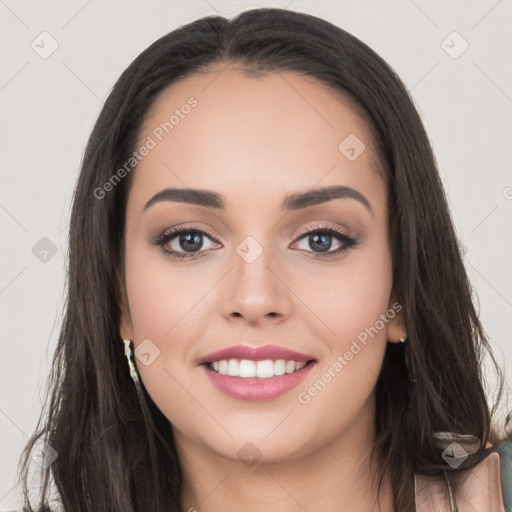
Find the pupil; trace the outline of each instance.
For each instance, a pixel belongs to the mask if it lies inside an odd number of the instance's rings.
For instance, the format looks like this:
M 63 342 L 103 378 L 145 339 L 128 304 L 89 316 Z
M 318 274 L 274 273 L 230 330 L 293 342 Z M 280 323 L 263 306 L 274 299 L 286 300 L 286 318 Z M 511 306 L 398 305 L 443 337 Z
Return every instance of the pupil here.
M 199 233 L 192 234 L 184 234 L 180 235 L 180 244 L 182 248 L 186 251 L 192 252 L 196 249 L 200 249 L 202 245 L 202 241 L 201 239 L 202 235 Z M 197 247 L 194 247 L 194 244 L 197 244 Z
M 319 248 L 320 252 L 324 252 L 329 250 L 332 245 L 332 239 L 331 235 L 327 234 L 314 234 L 309 236 L 309 242 L 313 249 L 315 245 Z M 327 242 L 326 245 L 319 245 L 323 242 Z

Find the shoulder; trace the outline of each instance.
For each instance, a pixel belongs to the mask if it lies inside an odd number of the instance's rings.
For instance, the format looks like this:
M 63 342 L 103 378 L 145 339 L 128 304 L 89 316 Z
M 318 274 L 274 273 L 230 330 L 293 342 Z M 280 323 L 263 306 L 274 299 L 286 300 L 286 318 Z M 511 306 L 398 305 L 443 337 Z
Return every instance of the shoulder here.
M 414 474 L 416 508 L 417 512 L 436 512 L 440 510 L 456 510 L 460 512 L 469 512 L 475 510 L 493 512 L 507 512 L 512 511 L 512 440 L 502 443 L 499 447 L 465 475 L 457 488 L 456 495 L 456 509 L 454 502 L 454 492 L 449 480 L 434 479 L 429 476 Z

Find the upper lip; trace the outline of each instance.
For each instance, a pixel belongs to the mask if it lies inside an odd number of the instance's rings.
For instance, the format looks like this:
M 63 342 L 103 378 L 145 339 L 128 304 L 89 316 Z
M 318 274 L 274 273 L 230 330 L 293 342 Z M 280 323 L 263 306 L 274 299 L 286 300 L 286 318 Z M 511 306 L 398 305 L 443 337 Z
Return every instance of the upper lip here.
M 275 345 L 268 344 L 263 346 L 255 347 L 248 345 L 238 345 L 229 347 L 216 351 L 205 356 L 200 359 L 198 364 L 204 364 L 222 360 L 237 359 L 244 359 L 258 361 L 268 359 L 276 359 L 292 360 L 298 362 L 306 362 L 315 358 L 313 356 L 301 353 Z

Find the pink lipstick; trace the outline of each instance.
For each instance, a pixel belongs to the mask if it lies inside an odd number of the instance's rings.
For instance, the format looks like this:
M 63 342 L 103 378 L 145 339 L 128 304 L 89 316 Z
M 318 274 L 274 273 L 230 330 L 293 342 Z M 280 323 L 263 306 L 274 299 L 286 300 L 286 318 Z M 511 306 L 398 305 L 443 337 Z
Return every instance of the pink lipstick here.
M 242 400 L 261 401 L 274 399 L 292 389 L 302 382 L 313 368 L 317 361 L 313 356 L 300 353 L 274 345 L 267 345 L 255 348 L 247 345 L 238 345 L 220 350 L 203 357 L 199 361 L 211 383 L 222 392 L 230 397 Z M 226 374 L 228 371 L 236 376 Z

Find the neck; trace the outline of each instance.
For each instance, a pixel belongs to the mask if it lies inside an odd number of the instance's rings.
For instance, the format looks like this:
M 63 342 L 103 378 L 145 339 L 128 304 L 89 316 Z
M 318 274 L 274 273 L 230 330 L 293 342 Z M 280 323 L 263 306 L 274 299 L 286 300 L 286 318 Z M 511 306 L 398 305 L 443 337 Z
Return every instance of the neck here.
M 184 483 L 180 500 L 183 511 L 219 512 L 238 512 L 242 509 L 246 512 L 295 512 L 299 510 L 310 510 L 364 512 L 393 512 L 393 500 L 389 473 L 384 477 L 379 498 L 374 490 L 368 465 L 375 436 L 374 425 L 374 401 L 370 400 L 366 411 L 333 439 L 305 455 L 269 462 L 262 460 L 251 466 L 222 455 L 196 443 L 181 432 L 174 429 L 176 444 L 184 479 Z

